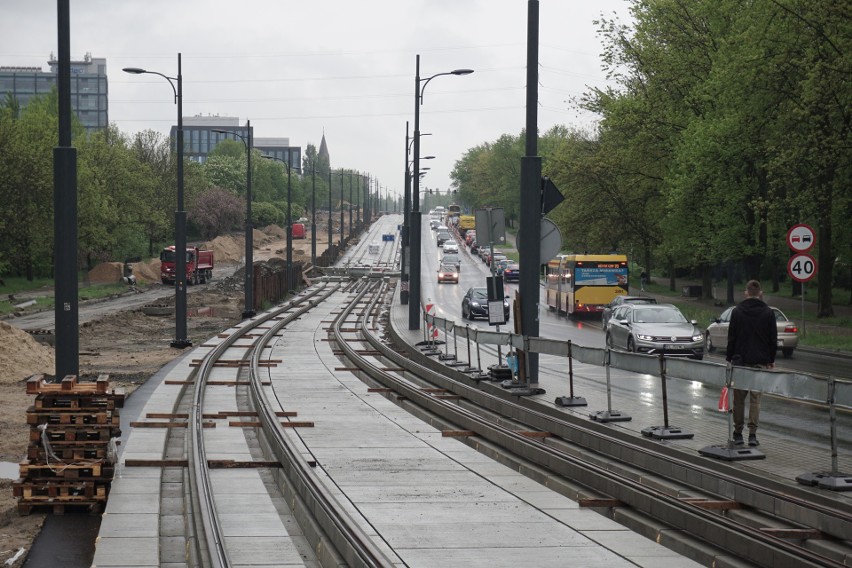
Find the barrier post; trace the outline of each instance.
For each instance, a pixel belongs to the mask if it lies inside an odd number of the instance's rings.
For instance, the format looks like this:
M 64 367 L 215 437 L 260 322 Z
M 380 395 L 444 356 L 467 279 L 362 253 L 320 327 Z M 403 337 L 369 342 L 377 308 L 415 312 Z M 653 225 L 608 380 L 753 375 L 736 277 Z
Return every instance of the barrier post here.
M 448 352 L 449 337 L 447 329 L 447 321 L 445 317 L 443 324 L 444 342 L 444 353 L 441 355 L 439 355 L 439 360 L 446 361 L 453 361 L 456 359 L 455 354 L 451 355 Z M 437 337 L 437 326 L 433 326 L 435 327 L 435 334 Z
M 606 347 L 604 353 L 604 363 L 606 380 L 607 402 L 607 410 L 590 413 L 589 418 L 596 421 L 604 423 L 611 422 L 624 422 L 631 421 L 632 417 L 619 411 L 612 411 L 611 392 L 611 386 L 610 359 L 611 351 L 609 347 Z
M 725 445 L 709 446 L 698 450 L 699 454 L 708 457 L 720 459 L 727 461 L 735 461 L 765 459 L 766 455 L 755 448 L 743 446 L 735 446 L 733 442 L 733 418 L 732 399 L 733 395 L 734 375 L 733 366 L 728 362 L 726 369 L 726 377 L 725 381 L 727 390 L 728 402 L 727 411 L 728 439 Z
M 555 402 L 556 406 L 566 407 L 587 406 L 586 398 L 574 396 L 573 375 L 573 364 L 572 343 L 569 339 L 568 344 L 568 356 L 569 378 L 569 396 L 556 397 Z
M 664 355 L 660 354 L 659 359 L 662 393 L 662 399 L 664 419 L 664 426 L 654 426 L 646 428 L 641 431 L 644 436 L 660 440 L 683 439 L 690 439 L 695 436 L 687 430 L 669 425 L 667 402 L 667 390 L 666 361 Z
M 828 396 L 831 448 L 831 472 L 819 472 L 801 475 L 796 477 L 796 481 L 802 484 L 813 486 L 817 486 L 821 489 L 837 491 L 852 491 L 852 476 L 838 472 L 838 455 L 835 399 L 836 383 L 834 377 L 830 376 L 828 380 Z

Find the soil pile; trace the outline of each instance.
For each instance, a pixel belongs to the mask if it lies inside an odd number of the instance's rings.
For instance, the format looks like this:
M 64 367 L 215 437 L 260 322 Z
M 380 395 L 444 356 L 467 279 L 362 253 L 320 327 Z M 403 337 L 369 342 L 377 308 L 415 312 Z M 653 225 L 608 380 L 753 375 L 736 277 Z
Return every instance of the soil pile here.
M 278 225 L 273 224 L 266 227 L 262 229 L 263 233 L 268 237 L 272 239 L 278 240 L 286 238 L 286 230 Z
M 214 251 L 214 264 L 219 263 L 237 263 L 241 262 L 244 256 L 245 243 L 244 238 L 231 235 L 224 235 L 217 237 L 211 241 L 205 243 L 204 248 Z
M 156 258 L 143 262 L 139 262 L 133 263 L 133 274 L 139 282 L 156 282 L 160 281 L 160 260 Z
M 106 262 L 98 265 L 88 272 L 88 281 L 95 284 L 108 284 L 120 282 L 123 275 L 123 263 L 119 262 Z
M 31 375 L 39 373 L 48 374 L 53 374 L 55 366 L 54 352 L 51 348 L 36 341 L 27 333 L 0 320 L 0 344 L 4 345 L 0 353 L 0 382 L 5 384 L 19 382 Z

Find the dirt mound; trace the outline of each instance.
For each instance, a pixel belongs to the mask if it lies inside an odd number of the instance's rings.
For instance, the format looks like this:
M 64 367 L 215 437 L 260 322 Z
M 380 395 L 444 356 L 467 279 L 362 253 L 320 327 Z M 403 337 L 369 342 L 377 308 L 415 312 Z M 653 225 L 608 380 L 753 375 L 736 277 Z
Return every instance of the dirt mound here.
M 160 280 L 160 260 L 156 258 L 143 262 L 133 263 L 133 274 L 139 282 L 156 282 Z
M 273 224 L 266 227 L 262 229 L 263 233 L 269 237 L 276 239 L 282 239 L 286 238 L 286 230 L 278 225 Z
M 91 283 L 101 284 L 112 283 L 119 283 L 123 275 L 123 264 L 119 262 L 105 262 L 94 267 L 88 274 L 88 278 Z
M 254 228 L 252 234 L 252 243 L 255 248 L 268 243 L 274 239 L 270 236 L 260 230 Z
M 36 373 L 51 374 L 55 373 L 55 359 L 53 349 L 36 341 L 27 333 L 4 322 L 0 321 L 0 344 L 4 345 L 0 353 L 0 383 L 14 383 Z
M 236 263 L 241 262 L 244 256 L 245 242 L 243 236 L 237 237 L 230 235 L 226 235 L 217 237 L 211 241 L 205 243 L 204 248 L 209 249 L 214 251 L 214 263 Z

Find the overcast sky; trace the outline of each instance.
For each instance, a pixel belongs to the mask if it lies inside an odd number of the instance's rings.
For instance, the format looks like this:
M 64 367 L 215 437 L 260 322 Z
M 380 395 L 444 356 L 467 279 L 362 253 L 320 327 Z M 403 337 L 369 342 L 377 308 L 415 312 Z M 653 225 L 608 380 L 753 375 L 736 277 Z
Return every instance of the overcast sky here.
M 459 68 L 475 69 L 473 75 L 438 77 L 427 85 L 421 110 L 421 144 L 421 154 L 437 157 L 420 165 L 431 167 L 421 186 L 446 190 L 454 163 L 470 148 L 508 133 L 517 135 L 525 125 L 525 99 L 527 0 L 169 0 L 76 0 L 71 2 L 71 54 L 76 61 L 86 54 L 106 59 L 109 82 L 109 120 L 128 135 L 149 128 L 166 134 L 177 119 L 171 89 L 161 77 L 123 74 L 123 67 L 140 67 L 172 76 L 177 74 L 177 52 L 182 53 L 184 116 L 215 115 L 250 119 L 257 137 L 288 137 L 294 146 L 319 145 L 324 131 L 333 167 L 349 168 L 372 174 L 382 186 L 401 194 L 404 176 L 406 120 L 413 134 L 415 55 L 421 54 L 421 78 Z M 539 129 L 542 133 L 554 125 L 590 126 L 596 117 L 577 111 L 570 101 L 590 87 L 606 85 L 600 57 L 602 46 L 593 21 L 603 14 L 629 21 L 627 0 L 540 0 Z M 47 59 L 57 51 L 56 0 L 3 0 L 0 27 L 0 66 L 47 66 Z

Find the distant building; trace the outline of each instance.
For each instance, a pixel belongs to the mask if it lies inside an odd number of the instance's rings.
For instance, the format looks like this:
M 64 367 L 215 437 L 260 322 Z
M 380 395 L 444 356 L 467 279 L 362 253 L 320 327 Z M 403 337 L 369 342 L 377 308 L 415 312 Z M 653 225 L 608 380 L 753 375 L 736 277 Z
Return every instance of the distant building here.
M 242 141 L 241 136 L 247 140 L 249 135 L 249 128 L 239 122 L 239 117 L 227 117 L 214 115 L 204 116 L 199 115 L 191 117 L 183 117 L 184 141 L 184 153 L 185 157 L 201 163 L 205 162 L 209 154 L 217 146 L 220 141 L 227 139 Z M 295 146 L 290 146 L 289 138 L 252 138 L 253 147 L 265 155 L 287 162 L 293 170 L 299 171 L 301 167 L 301 147 Z M 171 127 L 172 140 L 176 139 L 177 125 Z M 217 132 L 213 130 L 224 130 L 230 133 Z M 255 127 L 251 127 L 252 136 Z
M 93 58 L 88 52 L 82 61 L 71 61 L 71 82 L 70 89 L 72 110 L 90 133 L 108 127 L 108 84 L 106 70 L 106 58 Z M 50 71 L 45 72 L 39 67 L 24 67 L 0 66 L 0 94 L 5 100 L 6 94 L 11 94 L 22 108 L 26 107 L 32 98 L 36 96 L 49 94 L 56 84 L 58 72 L 58 62 L 52 53 L 49 61 Z

